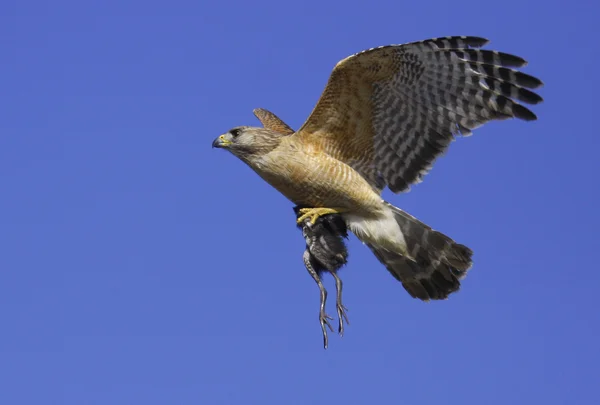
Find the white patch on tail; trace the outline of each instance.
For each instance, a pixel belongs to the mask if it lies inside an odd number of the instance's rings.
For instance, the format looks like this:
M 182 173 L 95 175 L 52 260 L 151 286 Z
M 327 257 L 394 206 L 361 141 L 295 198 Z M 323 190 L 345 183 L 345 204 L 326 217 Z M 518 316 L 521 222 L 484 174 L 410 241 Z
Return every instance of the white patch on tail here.
M 385 249 L 389 251 L 406 255 L 407 253 L 406 241 L 391 209 L 386 209 L 379 215 L 375 217 L 363 217 L 352 214 L 342 214 L 350 230 L 364 243 L 368 243 Z

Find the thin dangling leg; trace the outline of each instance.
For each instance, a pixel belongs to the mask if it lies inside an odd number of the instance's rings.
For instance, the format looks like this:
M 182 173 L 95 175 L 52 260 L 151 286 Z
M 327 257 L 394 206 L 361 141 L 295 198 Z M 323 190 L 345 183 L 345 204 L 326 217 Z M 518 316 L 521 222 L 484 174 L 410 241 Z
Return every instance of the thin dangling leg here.
M 349 321 L 346 312 L 348 309 L 343 305 L 342 300 L 342 290 L 343 284 L 341 278 L 337 275 L 336 271 L 331 272 L 335 280 L 336 286 L 336 306 L 339 322 L 338 331 L 341 337 L 343 336 L 344 330 L 344 321 L 349 325 Z
M 314 268 L 310 260 L 310 253 L 307 249 L 303 254 L 303 258 L 306 269 L 318 285 L 320 292 L 320 305 L 319 320 L 321 325 L 324 343 L 324 348 L 327 349 L 328 345 L 328 337 L 327 333 L 326 326 L 333 332 L 333 329 L 329 321 L 333 319 L 325 313 L 325 308 L 327 296 L 327 292 L 323 285 L 320 277 L 318 273 Z

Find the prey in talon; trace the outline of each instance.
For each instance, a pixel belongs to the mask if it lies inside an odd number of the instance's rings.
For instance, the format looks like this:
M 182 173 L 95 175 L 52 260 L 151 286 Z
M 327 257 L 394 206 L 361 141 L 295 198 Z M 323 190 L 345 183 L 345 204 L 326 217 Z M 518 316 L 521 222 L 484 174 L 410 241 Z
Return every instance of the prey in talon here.
M 341 267 L 347 263 L 348 253 L 343 239 L 347 237 L 347 227 L 341 216 L 336 213 L 328 213 L 318 217 L 313 222 L 312 218 L 302 215 L 306 210 L 295 206 L 294 210 L 297 216 L 298 226 L 302 231 L 306 246 L 303 256 L 303 260 L 306 268 L 317 284 L 320 291 L 320 303 L 319 320 L 323 335 L 324 349 L 328 348 L 328 339 L 327 328 L 334 332 L 329 320 L 333 319 L 325 311 L 327 296 L 327 292 L 322 282 L 321 275 L 325 272 L 331 273 L 335 279 L 336 287 L 336 308 L 338 316 L 338 333 L 343 337 L 344 327 L 344 320 L 348 325 L 347 310 L 342 301 L 342 282 L 337 272 Z

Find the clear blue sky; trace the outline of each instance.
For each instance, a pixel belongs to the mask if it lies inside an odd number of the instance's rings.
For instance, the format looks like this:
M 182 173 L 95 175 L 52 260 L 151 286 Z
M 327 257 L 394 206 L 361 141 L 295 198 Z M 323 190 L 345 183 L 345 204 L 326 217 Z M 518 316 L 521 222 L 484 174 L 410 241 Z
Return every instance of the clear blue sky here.
M 600 229 L 598 172 L 599 6 L 591 1 L 388 1 L 215 2 L 182 0 L 7 1 L 0 5 L 0 370 L 0 403 L 5 404 L 372 404 L 596 404 L 600 357 L 598 304 Z M 446 301 L 426 304 L 411 298 L 355 237 L 350 240 L 351 261 L 342 274 L 351 323 L 343 339 L 331 334 L 329 350 L 323 351 L 317 316 L 318 290 L 302 265 L 303 239 L 295 227 L 292 205 L 231 155 L 210 147 L 212 139 L 235 125 L 257 125 L 252 108 L 269 108 L 297 128 L 312 110 L 336 61 L 365 48 L 446 35 L 479 35 L 493 40 L 489 47 L 523 56 L 530 62 L 525 71 L 543 79 L 545 103 L 534 108 L 541 119 L 533 124 L 513 121 L 488 124 L 469 138 L 457 140 L 424 181 L 409 193 L 385 198 L 475 250 L 475 263 L 460 292 Z

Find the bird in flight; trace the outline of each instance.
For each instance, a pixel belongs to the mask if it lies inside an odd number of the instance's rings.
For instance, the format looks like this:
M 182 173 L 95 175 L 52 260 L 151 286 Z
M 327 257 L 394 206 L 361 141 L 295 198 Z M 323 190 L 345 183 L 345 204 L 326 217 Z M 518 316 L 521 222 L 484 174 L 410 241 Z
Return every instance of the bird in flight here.
M 386 187 L 394 193 L 406 192 L 430 170 L 436 158 L 444 153 L 456 136 L 470 135 L 473 130 L 489 121 L 515 118 L 527 121 L 537 120 L 536 115 L 520 103 L 537 104 L 543 99 L 531 90 L 543 85 L 539 79 L 514 69 L 526 65 L 526 61 L 518 56 L 480 48 L 488 43 L 488 39 L 468 36 L 454 36 L 370 49 L 343 59 L 333 69 L 325 89 L 309 117 L 296 132 L 272 113 L 263 109 L 253 111 L 264 127 L 237 126 L 214 140 L 213 147 L 226 149 L 244 162 L 261 177 L 297 206 L 297 223 L 310 233 L 304 237 L 309 242 L 311 229 L 330 215 L 341 218 L 344 226 L 360 239 L 412 297 L 426 301 L 444 299 L 459 289 L 461 280 L 472 265 L 472 251 L 382 199 L 381 194 Z M 322 301 L 320 319 L 323 330 L 326 322 Z M 341 330 L 343 313 L 341 299 L 338 308 Z M 332 270 L 341 296 L 341 284 Z

